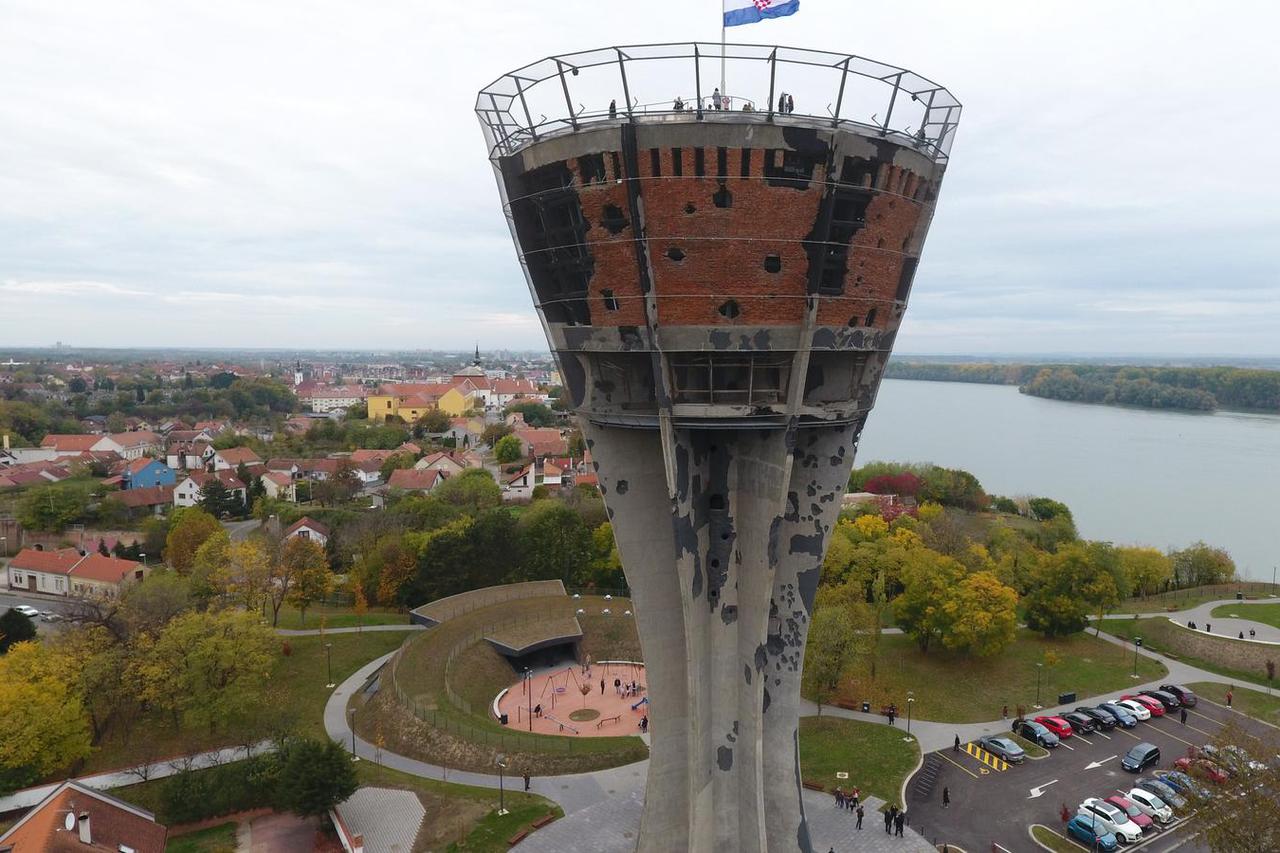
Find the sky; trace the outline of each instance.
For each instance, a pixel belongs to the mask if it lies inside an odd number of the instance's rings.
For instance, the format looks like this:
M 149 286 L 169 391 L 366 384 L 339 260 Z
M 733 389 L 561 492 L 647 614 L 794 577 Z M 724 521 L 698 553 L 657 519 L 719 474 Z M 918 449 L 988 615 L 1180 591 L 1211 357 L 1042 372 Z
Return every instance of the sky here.
M 130 0 L 0 0 L 0 347 L 47 345 L 356 348 L 546 348 L 502 213 L 474 108 L 476 92 L 500 75 L 545 56 L 616 44 L 720 39 L 719 0 L 656 4 L 613 0 L 471 0 L 467 3 Z M 963 118 L 897 350 L 915 353 L 1079 353 L 1267 356 L 1280 353 L 1280 175 L 1267 151 L 1280 140 L 1279 7 L 1259 2 L 957 2 L 802 0 L 798 15 L 729 31 L 731 39 L 855 53 L 912 69 L 946 86 L 965 105 Z

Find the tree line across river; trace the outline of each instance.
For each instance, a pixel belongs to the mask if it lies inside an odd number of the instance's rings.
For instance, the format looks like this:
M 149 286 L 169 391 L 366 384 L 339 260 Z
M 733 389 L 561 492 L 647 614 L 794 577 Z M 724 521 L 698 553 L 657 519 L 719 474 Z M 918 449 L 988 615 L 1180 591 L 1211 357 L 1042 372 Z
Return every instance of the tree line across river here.
M 960 382 L 1018 386 L 1021 393 L 1057 400 L 1195 411 L 1211 411 L 1222 408 L 1280 413 L 1280 371 L 1231 367 L 1153 367 L 1093 364 L 1057 365 L 1050 364 L 956 363 L 894 361 L 886 367 L 885 378 Z

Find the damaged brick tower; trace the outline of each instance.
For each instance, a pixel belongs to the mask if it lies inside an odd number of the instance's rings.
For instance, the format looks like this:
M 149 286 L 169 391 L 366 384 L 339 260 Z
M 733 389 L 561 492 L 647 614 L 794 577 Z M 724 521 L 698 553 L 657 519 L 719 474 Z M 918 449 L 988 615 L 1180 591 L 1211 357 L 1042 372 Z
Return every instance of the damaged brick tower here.
M 612 48 L 546 59 L 503 77 L 481 92 L 477 105 L 518 252 L 551 348 L 594 459 L 633 599 L 647 669 L 652 745 L 639 851 L 809 851 L 798 762 L 799 690 L 805 640 L 830 529 L 837 517 L 858 441 L 901 321 L 944 172 L 961 107 L 946 90 L 912 72 L 853 56 L 730 44 L 731 79 L 750 78 L 754 104 L 735 97 L 727 110 L 706 109 L 708 80 L 720 71 L 720 44 Z M 774 111 L 782 92 L 824 115 Z

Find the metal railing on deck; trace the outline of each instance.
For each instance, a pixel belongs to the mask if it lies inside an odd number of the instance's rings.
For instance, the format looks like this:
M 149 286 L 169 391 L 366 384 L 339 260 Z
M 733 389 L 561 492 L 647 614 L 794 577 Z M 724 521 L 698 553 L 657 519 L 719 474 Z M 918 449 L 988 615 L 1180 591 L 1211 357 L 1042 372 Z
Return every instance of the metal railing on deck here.
M 948 159 L 962 105 L 943 87 L 907 69 L 849 54 L 764 45 L 687 42 L 609 47 L 549 57 L 504 75 L 479 92 L 476 107 L 493 158 L 504 156 L 547 136 L 576 131 L 587 125 L 619 121 L 720 120 L 858 127 L 912 146 L 939 163 Z M 785 108 L 779 99 L 790 94 L 800 112 Z M 709 102 L 717 94 L 723 100 L 716 106 Z

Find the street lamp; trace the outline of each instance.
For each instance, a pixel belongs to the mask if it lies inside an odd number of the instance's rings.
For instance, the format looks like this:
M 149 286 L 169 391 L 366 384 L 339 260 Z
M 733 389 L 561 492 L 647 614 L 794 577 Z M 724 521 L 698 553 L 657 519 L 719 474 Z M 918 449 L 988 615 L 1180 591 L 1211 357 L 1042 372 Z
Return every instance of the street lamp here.
M 908 713 L 907 734 L 909 735 L 911 731 L 912 712 L 912 708 L 914 701 L 914 696 L 912 691 L 908 691 L 907 705 Z
M 147 556 L 145 552 L 140 552 L 140 557 L 142 560 L 144 564 L 144 570 L 147 566 L 146 560 L 146 556 Z
M 525 685 L 525 690 L 527 698 L 527 707 L 528 729 L 532 733 L 532 673 L 530 667 L 525 667 L 524 673 Z
M 359 757 L 356 753 L 356 709 L 353 707 L 348 710 L 350 720 L 351 738 L 351 752 L 353 761 L 358 761 Z
M 332 642 L 326 642 L 325 646 L 327 661 L 328 682 L 325 687 L 331 689 L 335 686 L 332 677 L 331 654 Z
M 7 559 L 8 555 L 7 537 L 0 536 L 0 542 L 4 543 L 4 555 Z
M 1135 636 L 1134 641 L 1134 668 L 1132 676 L 1135 679 L 1139 677 L 1137 672 L 1138 662 L 1138 649 L 1143 645 L 1143 638 L 1140 636 Z
M 496 758 L 496 764 L 499 769 L 500 785 L 500 807 L 497 813 L 500 816 L 505 816 L 509 812 L 505 809 L 504 774 L 506 767 L 505 754 L 499 754 Z
M 1041 703 L 1041 678 L 1043 670 L 1043 662 L 1036 662 L 1037 672 L 1037 690 L 1035 708 L 1040 709 L 1043 707 Z

